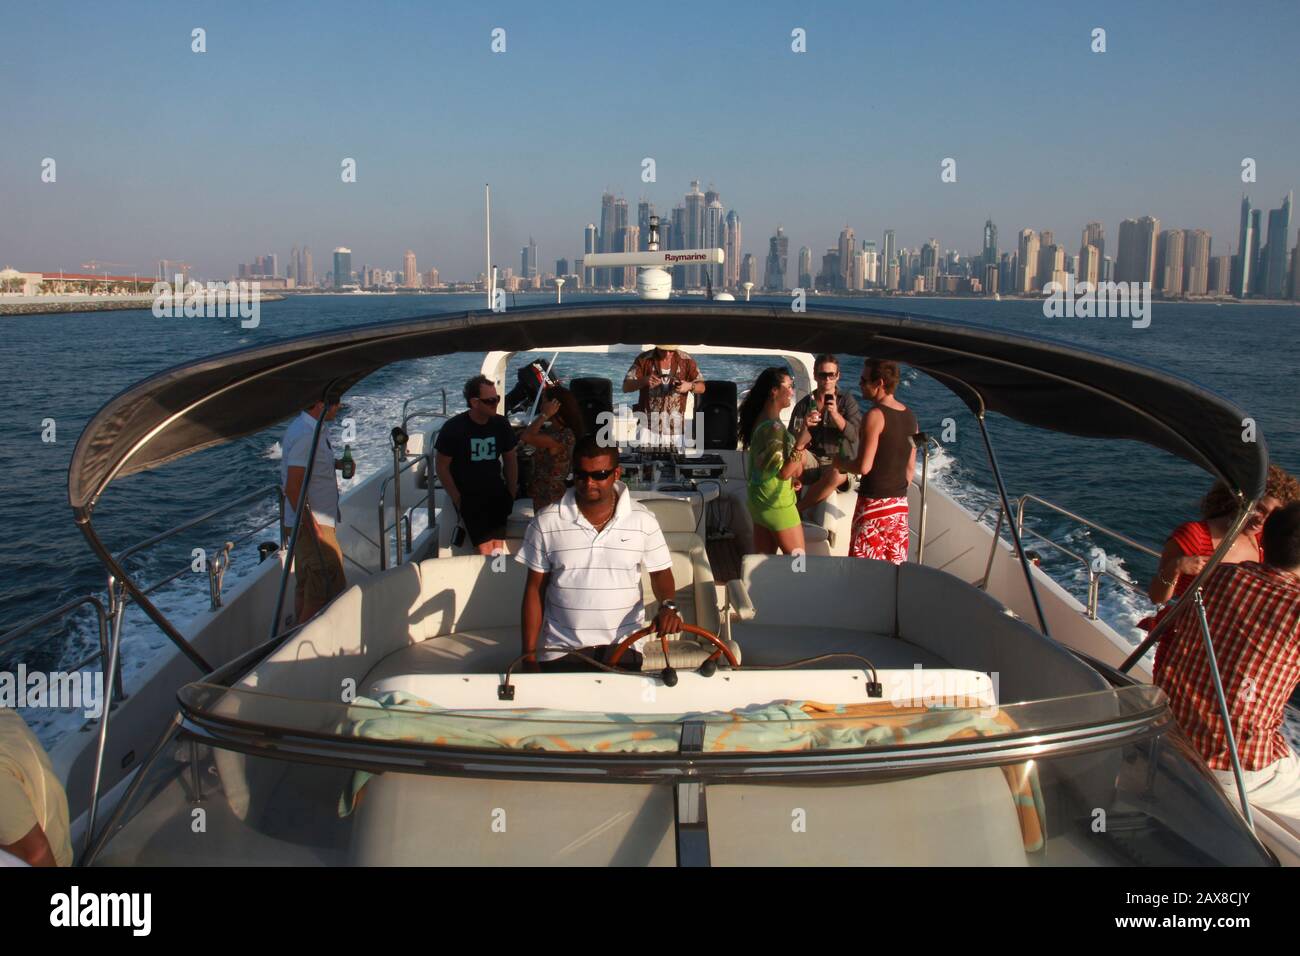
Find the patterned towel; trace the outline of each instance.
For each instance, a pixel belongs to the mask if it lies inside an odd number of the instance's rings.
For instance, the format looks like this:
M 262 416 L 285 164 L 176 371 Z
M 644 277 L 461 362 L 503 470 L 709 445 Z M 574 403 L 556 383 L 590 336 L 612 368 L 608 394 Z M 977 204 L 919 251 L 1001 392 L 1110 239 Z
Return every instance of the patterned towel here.
M 609 714 L 541 708 L 447 711 L 413 695 L 398 691 L 382 694 L 378 700 L 356 699 L 339 733 L 364 738 L 429 743 L 436 746 L 585 753 L 675 753 L 679 747 L 681 723 L 688 720 L 705 722 L 704 750 L 716 753 L 751 753 L 853 749 L 871 746 L 903 746 L 1001 734 L 1018 729 L 1012 718 L 999 708 L 989 717 L 986 708 L 901 707 L 887 701 L 843 705 L 809 701 L 775 701 L 727 711 L 645 715 Z M 1042 850 L 1046 836 L 1044 804 L 1034 761 L 1002 767 L 1017 811 L 1026 852 Z M 349 815 L 371 774 L 358 770 L 340 801 L 339 816 Z

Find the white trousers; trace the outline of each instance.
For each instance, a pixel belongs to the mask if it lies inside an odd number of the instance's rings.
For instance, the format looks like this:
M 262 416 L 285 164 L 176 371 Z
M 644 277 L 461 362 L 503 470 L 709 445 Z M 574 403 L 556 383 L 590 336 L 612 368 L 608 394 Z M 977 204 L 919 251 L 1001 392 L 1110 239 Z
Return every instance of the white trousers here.
M 1256 771 L 1242 770 L 1248 803 L 1254 808 L 1266 810 L 1293 832 L 1300 836 L 1300 760 L 1292 751 L 1267 767 Z M 1214 774 L 1231 799 L 1239 805 L 1239 798 L 1234 773 L 1230 770 L 1214 770 Z

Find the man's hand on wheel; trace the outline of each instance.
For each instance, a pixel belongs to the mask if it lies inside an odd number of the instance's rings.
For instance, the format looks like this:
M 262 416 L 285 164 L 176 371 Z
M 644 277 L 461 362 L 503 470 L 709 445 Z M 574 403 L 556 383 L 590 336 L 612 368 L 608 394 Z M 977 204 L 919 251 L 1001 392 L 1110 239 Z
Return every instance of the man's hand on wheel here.
M 678 611 L 674 608 L 661 606 L 655 618 L 654 624 L 657 634 L 664 635 L 680 632 L 684 622 Z

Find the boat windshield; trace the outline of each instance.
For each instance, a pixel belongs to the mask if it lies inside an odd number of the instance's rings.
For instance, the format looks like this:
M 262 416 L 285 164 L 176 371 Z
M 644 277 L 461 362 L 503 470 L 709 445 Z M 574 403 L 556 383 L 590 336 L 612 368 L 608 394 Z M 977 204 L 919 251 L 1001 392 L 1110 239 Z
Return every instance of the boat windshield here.
M 184 723 L 157 753 L 111 822 L 95 860 L 98 864 L 326 864 L 673 864 L 679 857 L 680 789 L 687 780 L 707 806 L 708 842 L 712 863 L 919 865 L 1266 864 L 1271 860 L 1214 780 L 1198 765 L 1172 727 L 1161 691 L 1146 685 L 1008 706 L 850 705 L 785 700 L 726 713 L 646 715 L 511 711 L 446 711 L 416 700 L 361 700 L 323 704 L 194 683 L 181 692 Z

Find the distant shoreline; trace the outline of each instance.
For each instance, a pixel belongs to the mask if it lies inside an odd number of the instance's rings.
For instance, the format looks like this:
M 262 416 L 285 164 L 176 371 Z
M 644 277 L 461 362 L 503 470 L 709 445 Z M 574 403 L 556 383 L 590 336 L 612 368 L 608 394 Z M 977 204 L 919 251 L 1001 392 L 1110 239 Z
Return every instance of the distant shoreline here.
M 141 310 L 152 310 L 154 295 L 147 294 L 140 296 L 87 297 L 76 298 L 13 297 L 8 301 L 0 296 L 0 317 L 12 316 Z M 808 300 L 863 301 L 892 303 L 903 309 L 928 301 L 977 301 L 995 305 L 1010 302 L 1043 302 L 1043 296 L 1003 295 L 1000 299 L 979 295 L 909 295 L 820 293 L 806 296 Z M 484 295 L 482 291 L 407 290 L 379 293 L 350 293 L 325 290 L 278 290 L 260 294 L 262 303 L 301 297 L 387 298 L 391 296 Z M 1300 300 L 1248 299 L 1206 297 L 1190 299 L 1154 299 L 1153 303 L 1168 305 L 1289 306 L 1300 307 Z M 621 295 L 603 290 L 578 289 L 564 292 L 565 300 L 595 296 Z M 790 292 L 758 292 L 755 301 L 790 297 Z M 706 301 L 704 296 L 675 294 L 672 301 Z M 554 290 L 528 290 L 517 294 L 523 296 L 554 295 Z M 735 301 L 743 303 L 744 299 L 738 294 Z
M 152 310 L 155 297 L 152 293 L 140 296 L 87 297 L 80 299 L 54 299 L 50 301 L 35 300 L 31 297 L 15 297 L 15 301 L 6 301 L 0 297 L 0 317 L 9 316 L 138 310 Z M 261 294 L 260 302 L 278 301 L 285 297 L 277 294 Z

